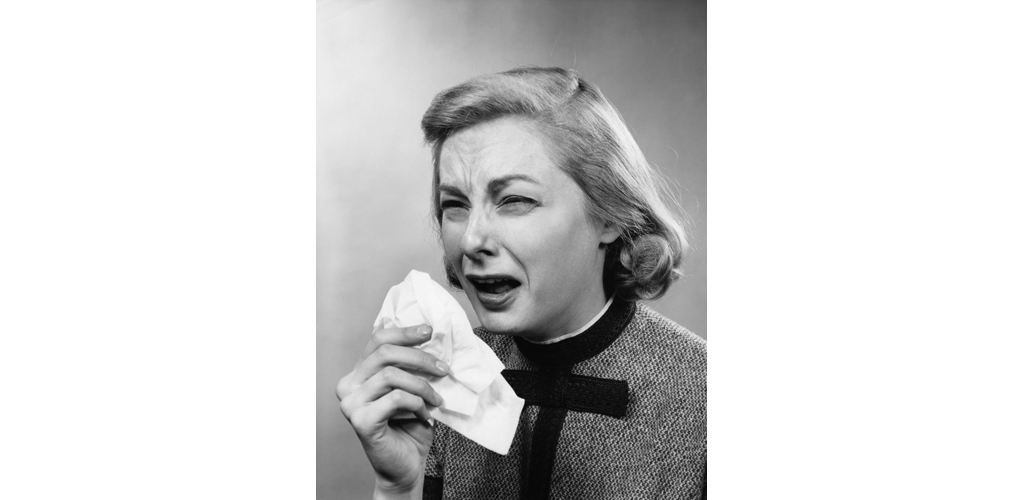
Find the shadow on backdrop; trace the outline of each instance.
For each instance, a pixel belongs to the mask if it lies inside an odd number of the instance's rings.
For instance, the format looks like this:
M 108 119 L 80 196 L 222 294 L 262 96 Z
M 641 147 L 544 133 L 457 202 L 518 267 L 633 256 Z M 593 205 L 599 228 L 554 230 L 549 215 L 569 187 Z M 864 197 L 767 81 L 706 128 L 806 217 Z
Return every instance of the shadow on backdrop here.
M 374 476 L 356 437 L 339 410 L 333 387 L 354 365 L 365 344 L 384 295 L 413 268 L 427 272 L 437 281 L 444 283 L 440 250 L 429 211 L 431 166 L 429 150 L 424 145 L 418 122 L 435 94 L 472 76 L 528 65 L 575 68 L 583 78 L 598 86 L 624 117 L 646 157 L 677 187 L 677 196 L 690 221 L 688 235 L 693 248 L 686 258 L 683 277 L 653 308 L 706 339 L 706 6 L 704 2 L 668 1 L 521 0 L 517 1 L 351 1 L 317 0 L 317 499 L 370 498 Z M 461 293 L 454 294 L 478 327 L 470 305 Z

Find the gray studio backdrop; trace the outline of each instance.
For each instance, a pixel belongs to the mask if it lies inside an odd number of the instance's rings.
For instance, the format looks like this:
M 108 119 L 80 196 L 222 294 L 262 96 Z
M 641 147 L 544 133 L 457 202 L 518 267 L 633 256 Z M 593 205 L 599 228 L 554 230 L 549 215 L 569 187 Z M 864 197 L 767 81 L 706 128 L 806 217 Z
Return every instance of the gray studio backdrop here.
M 429 214 L 431 164 L 418 127 L 421 115 L 437 92 L 473 76 L 523 65 L 574 67 L 587 80 L 597 85 L 621 112 L 645 154 L 676 185 L 682 206 L 691 220 L 690 235 L 693 250 L 686 259 L 685 276 L 668 295 L 651 306 L 706 339 L 706 5 L 702 2 L 672 1 L 439 1 L 405 0 L 349 2 L 317 1 L 317 498 L 370 498 L 373 476 L 356 437 L 339 411 L 334 384 L 355 365 L 386 292 L 412 269 L 423 270 L 442 283 L 441 253 Z M 465 296 L 455 294 L 475 325 L 479 325 Z

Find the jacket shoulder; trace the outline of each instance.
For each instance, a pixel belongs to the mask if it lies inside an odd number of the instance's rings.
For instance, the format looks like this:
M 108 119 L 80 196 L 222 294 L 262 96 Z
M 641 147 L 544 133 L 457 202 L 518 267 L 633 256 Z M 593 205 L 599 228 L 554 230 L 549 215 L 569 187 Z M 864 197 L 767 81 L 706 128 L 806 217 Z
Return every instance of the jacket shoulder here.
M 702 359 L 706 359 L 706 340 L 682 326 L 659 313 L 645 304 L 637 302 L 633 326 L 652 340 L 680 353 L 698 357 Z

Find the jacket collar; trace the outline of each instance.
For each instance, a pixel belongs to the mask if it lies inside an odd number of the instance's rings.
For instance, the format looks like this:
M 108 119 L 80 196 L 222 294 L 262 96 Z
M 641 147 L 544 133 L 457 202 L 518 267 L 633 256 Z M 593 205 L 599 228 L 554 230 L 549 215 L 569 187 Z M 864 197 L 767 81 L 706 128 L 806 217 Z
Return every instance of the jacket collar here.
M 602 352 L 614 342 L 633 318 L 636 307 L 634 302 L 615 298 L 607 311 L 597 322 L 584 332 L 570 338 L 551 344 L 536 344 L 519 337 L 514 338 L 515 344 L 524 357 L 539 364 L 548 365 L 571 365 L 591 358 Z

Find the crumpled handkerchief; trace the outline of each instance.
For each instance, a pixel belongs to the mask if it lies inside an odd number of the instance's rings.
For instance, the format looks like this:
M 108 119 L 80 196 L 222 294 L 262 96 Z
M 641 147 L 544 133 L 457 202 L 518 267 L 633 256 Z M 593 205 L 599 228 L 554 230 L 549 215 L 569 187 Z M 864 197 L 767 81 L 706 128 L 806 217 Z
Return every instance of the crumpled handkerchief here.
M 473 331 L 468 318 L 458 302 L 426 273 L 411 270 L 403 282 L 391 288 L 374 323 L 374 329 L 412 326 L 420 324 L 430 325 L 433 330 L 431 339 L 418 347 L 447 363 L 450 368 L 449 374 L 443 377 L 422 376 L 444 399 L 442 406 L 429 411 L 432 417 L 477 443 L 503 456 L 507 453 L 515 433 L 524 404 L 501 375 L 504 365 L 489 347 Z

